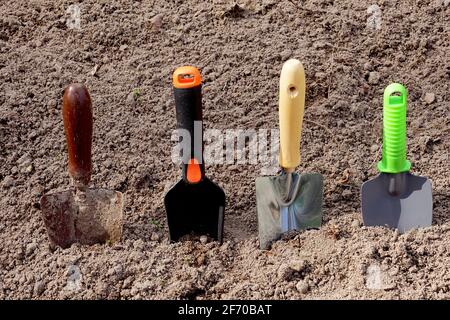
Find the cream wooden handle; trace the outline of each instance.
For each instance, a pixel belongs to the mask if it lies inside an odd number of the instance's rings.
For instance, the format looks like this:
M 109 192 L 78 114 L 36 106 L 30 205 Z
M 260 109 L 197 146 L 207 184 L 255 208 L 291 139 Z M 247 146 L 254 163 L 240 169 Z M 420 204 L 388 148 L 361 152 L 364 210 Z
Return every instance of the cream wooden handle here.
M 280 148 L 279 163 L 282 168 L 289 172 L 294 170 L 300 163 L 300 144 L 304 111 L 305 99 L 305 75 L 302 63 L 296 59 L 290 59 L 284 63 L 281 73 L 280 79 L 279 96 L 279 112 Z

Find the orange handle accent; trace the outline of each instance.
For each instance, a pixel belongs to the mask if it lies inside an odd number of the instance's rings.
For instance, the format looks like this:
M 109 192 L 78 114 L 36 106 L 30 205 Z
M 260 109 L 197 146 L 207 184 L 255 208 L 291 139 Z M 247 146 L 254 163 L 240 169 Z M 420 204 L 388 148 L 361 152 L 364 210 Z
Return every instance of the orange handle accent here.
M 92 166 L 91 158 L 92 136 L 93 126 L 92 107 L 90 95 L 86 87 L 80 84 L 72 84 L 65 89 L 63 100 L 63 107 L 62 112 L 67 143 L 68 151 L 68 171 L 76 187 L 86 187 L 90 181 Z
M 202 177 L 201 168 L 198 162 L 195 158 L 192 158 L 189 162 L 187 166 L 187 168 L 186 177 L 189 183 L 197 183 L 201 181 Z
M 198 86 L 201 84 L 202 80 L 200 73 L 198 69 L 192 66 L 184 66 L 176 69 L 173 74 L 173 83 L 174 87 L 179 88 L 190 88 Z

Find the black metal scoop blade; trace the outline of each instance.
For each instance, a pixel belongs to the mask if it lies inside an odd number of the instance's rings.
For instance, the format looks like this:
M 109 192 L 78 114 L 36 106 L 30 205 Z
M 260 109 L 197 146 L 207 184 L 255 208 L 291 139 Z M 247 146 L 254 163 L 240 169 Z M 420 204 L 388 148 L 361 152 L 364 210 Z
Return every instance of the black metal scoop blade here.
M 206 235 L 222 243 L 223 235 L 223 227 L 225 203 L 225 195 L 222 189 L 206 177 L 201 182 L 193 184 L 181 180 L 168 191 L 165 197 L 165 203 L 167 214 L 167 220 L 169 228 L 170 240 L 177 241 L 185 235 L 193 233 L 200 235 Z

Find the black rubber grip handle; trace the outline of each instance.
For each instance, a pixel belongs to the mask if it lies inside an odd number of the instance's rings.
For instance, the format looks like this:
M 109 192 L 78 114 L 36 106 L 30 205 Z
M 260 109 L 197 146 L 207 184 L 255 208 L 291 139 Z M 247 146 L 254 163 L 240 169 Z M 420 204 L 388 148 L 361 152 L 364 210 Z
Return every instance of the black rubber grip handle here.
M 174 87 L 174 94 L 176 109 L 177 128 L 186 130 L 190 136 L 190 150 L 184 150 L 182 157 L 183 177 L 185 181 L 190 182 L 187 176 L 188 165 L 195 159 L 200 167 L 201 177 L 202 180 L 205 174 L 203 159 L 203 137 L 202 114 L 202 103 L 201 84 L 190 88 L 180 88 Z

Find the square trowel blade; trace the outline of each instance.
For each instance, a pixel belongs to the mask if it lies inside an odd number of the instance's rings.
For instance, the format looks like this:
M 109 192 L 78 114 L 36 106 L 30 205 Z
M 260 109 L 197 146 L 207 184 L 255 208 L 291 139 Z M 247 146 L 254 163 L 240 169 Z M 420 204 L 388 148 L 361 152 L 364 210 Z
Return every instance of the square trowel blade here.
M 47 194 L 42 197 L 40 202 L 42 215 L 52 248 L 58 246 L 65 248 L 76 242 L 87 245 L 91 245 L 97 243 L 104 243 L 108 241 L 113 243 L 119 241 L 122 235 L 123 221 L 123 210 L 124 198 L 122 193 L 116 191 L 101 189 L 86 189 L 85 192 L 78 194 L 73 190 L 58 192 Z
M 277 240 L 281 237 L 283 233 L 294 230 L 301 230 L 321 227 L 322 215 L 323 183 L 323 178 L 321 174 L 315 173 L 309 173 L 300 175 L 294 172 L 293 177 L 293 184 L 297 184 L 298 178 L 300 184 L 297 194 L 293 195 L 294 200 L 288 207 L 283 207 L 281 199 L 283 194 L 285 194 L 284 186 L 286 185 L 286 175 L 267 177 L 260 177 L 256 179 L 257 212 L 260 247 L 262 249 L 268 249 L 273 241 Z M 287 217 L 282 217 L 282 213 L 288 215 Z
M 169 190 L 166 195 L 164 200 L 166 209 L 170 240 L 177 241 L 184 236 L 189 234 L 206 235 L 221 243 L 223 240 L 223 231 L 225 203 L 225 195 L 223 190 L 205 176 L 200 183 L 194 184 L 189 184 L 182 179 Z
M 413 228 L 426 227 L 431 226 L 432 222 L 432 188 L 430 180 L 425 177 L 417 176 L 405 171 L 405 173 L 396 174 L 382 173 L 375 178 L 364 183 L 361 188 L 361 195 L 362 209 L 364 225 L 369 226 L 385 226 L 398 229 L 401 234 Z M 395 174 L 402 185 L 402 192 L 396 193 L 390 192 Z

